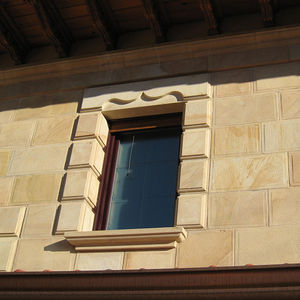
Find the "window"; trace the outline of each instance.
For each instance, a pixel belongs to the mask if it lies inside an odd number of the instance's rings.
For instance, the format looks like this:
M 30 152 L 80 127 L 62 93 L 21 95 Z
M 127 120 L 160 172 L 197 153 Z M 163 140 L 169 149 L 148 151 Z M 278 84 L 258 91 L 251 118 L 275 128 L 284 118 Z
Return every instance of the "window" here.
M 116 121 L 110 124 L 110 135 L 106 151 L 103 173 L 101 182 L 94 229 L 123 229 L 165 227 L 173 226 L 175 206 L 177 173 L 179 161 L 179 151 L 181 131 L 181 114 L 173 114 L 153 117 Z

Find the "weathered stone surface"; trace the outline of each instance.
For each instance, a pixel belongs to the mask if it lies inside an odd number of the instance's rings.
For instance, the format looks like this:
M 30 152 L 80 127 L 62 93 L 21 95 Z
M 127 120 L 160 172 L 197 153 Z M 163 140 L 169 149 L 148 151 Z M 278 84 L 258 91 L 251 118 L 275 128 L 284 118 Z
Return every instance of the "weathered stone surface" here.
M 258 94 L 246 96 L 232 97 L 225 99 L 217 99 L 215 102 L 215 125 L 228 125 L 235 124 L 254 123 L 264 121 L 269 121 L 276 120 L 277 116 L 276 101 L 276 95 L 272 93 L 268 93 L 264 94 Z
M 239 157 L 219 159 L 215 159 L 213 162 L 211 186 L 214 191 L 222 190 L 257 189 L 258 188 L 283 187 L 288 186 L 287 165 L 287 155 L 284 153 L 276 153 L 278 154 L 243 157 Z
M 181 150 L 181 157 L 184 158 L 208 157 L 210 153 L 210 130 L 208 129 L 189 129 L 185 130 L 182 137 Z
M 292 90 L 290 91 L 282 91 L 281 94 L 281 110 L 282 118 L 285 119 L 299 118 L 300 116 L 300 90 Z
M 177 257 L 177 267 L 184 268 L 207 267 L 211 265 L 220 266 L 224 266 L 233 265 L 233 241 L 232 232 L 223 230 L 221 231 L 194 231 L 190 230 L 188 233 L 188 238 L 183 242 L 179 244 L 178 252 Z
M 291 153 L 290 156 L 291 167 L 290 172 L 290 181 L 292 185 L 300 185 L 300 152 L 294 152 L 296 153 Z
M 13 266 L 13 270 L 18 269 L 29 271 L 40 271 L 44 270 L 61 271 L 68 271 L 73 269 L 74 257 L 72 253 L 73 249 L 64 238 L 60 237 L 51 237 L 53 238 L 41 239 L 21 239 L 19 242 L 15 260 Z
M 84 214 L 82 227 L 82 231 L 93 231 L 93 227 L 95 216 L 95 214 L 92 209 L 90 205 L 86 205 L 86 208 Z
M 58 195 L 62 177 L 62 174 L 44 174 L 40 175 L 32 175 L 17 177 L 16 180 L 15 187 L 11 201 L 13 204 L 26 203 L 49 202 L 53 202 L 58 200 Z
M 260 130 L 259 125 L 255 124 L 256 125 L 233 126 L 229 127 L 217 128 L 214 131 L 214 151 L 215 155 L 237 154 L 242 153 L 256 153 L 260 151 Z
M 185 105 L 183 120 L 183 126 L 186 127 L 198 127 L 209 126 L 211 123 L 211 102 L 206 100 L 194 100 L 192 101 L 188 101 Z
M 202 191 L 207 189 L 208 177 L 208 161 L 205 159 L 193 159 L 189 160 L 185 160 L 180 163 L 179 177 L 179 192 L 198 191 Z
M 205 227 L 206 223 L 206 215 L 207 199 L 207 195 L 203 193 L 186 193 L 188 194 L 183 194 L 178 197 L 177 202 L 177 213 L 176 224 L 179 225 L 188 226 Z
M 79 253 L 77 254 L 76 269 L 84 271 L 85 270 L 108 270 L 106 269 L 115 270 L 120 270 L 122 269 L 124 253 L 122 252 L 100 253 L 95 253 L 91 252 L 93 253 Z
M 235 70 L 233 71 L 228 71 L 215 73 L 213 80 L 213 85 L 216 86 L 216 96 L 219 97 L 232 96 L 240 94 L 248 94 L 252 91 L 251 78 L 251 71 L 247 70 Z
M 5 123 L 11 121 L 13 118 L 18 105 L 18 101 L 16 100 L 5 100 L 1 99 L 0 104 L 0 123 Z
M 0 210 L 0 236 L 18 236 L 20 233 L 22 226 L 25 214 L 25 207 L 13 206 L 15 207 L 1 207 Z
M 236 252 L 236 261 L 237 265 L 254 264 L 256 265 L 271 264 L 298 263 L 300 259 L 300 236 L 299 234 L 300 226 L 277 226 L 275 227 L 267 227 L 243 229 L 237 230 L 237 239 L 236 243 L 237 247 Z
M 33 140 L 33 144 L 37 145 L 40 144 L 49 144 L 56 143 L 65 142 L 70 140 L 73 124 L 74 118 L 72 117 L 65 117 L 61 118 L 40 119 L 37 123 L 37 128 Z
M 124 269 L 154 269 L 175 268 L 175 251 L 173 248 L 172 250 L 156 251 L 149 251 L 129 252 L 125 253 L 124 264 Z
M 270 225 L 283 225 L 296 224 L 300 225 L 300 217 L 299 219 L 300 211 L 300 188 L 291 188 L 287 189 L 278 189 L 270 190 Z
M 296 150 L 300 149 L 300 119 L 293 120 L 287 120 L 279 122 L 270 122 L 264 124 L 264 148 L 266 152 L 274 152 L 290 150 Z
M 0 143 L 0 147 L 12 147 L 23 146 L 28 145 L 32 136 L 34 127 L 34 122 L 26 121 L 24 122 L 14 122 L 2 124 L 0 126 L 0 137 L 1 135 Z
M 11 271 L 11 269 L 15 253 L 17 245 L 17 239 L 15 238 L 5 238 L 1 237 L 0 240 L 0 271 Z
M 5 176 L 6 174 L 10 159 L 11 155 L 11 153 L 12 152 L 8 151 L 1 150 L 0 153 L 0 176 Z
M 55 203 L 50 205 L 34 205 L 28 206 L 27 210 L 27 214 L 24 226 L 22 237 L 43 236 L 50 236 L 52 233 L 55 214 L 57 207 Z
M 60 144 L 62 145 L 40 146 L 22 150 L 16 150 L 13 156 L 11 166 L 9 170 L 9 174 L 22 174 L 47 171 L 60 171 L 64 170 L 66 159 L 67 152 L 70 145 Z
M 0 178 L 0 205 L 6 205 L 9 200 L 11 196 L 12 188 L 13 188 L 14 178 L 12 177 L 2 177 L 4 178 Z
M 216 193 L 211 193 L 209 197 L 209 205 L 208 210 L 209 214 L 208 221 L 208 226 L 213 228 L 220 227 L 218 228 L 240 226 L 262 226 L 266 225 L 267 219 L 267 212 L 266 191 L 240 191 L 238 192 Z

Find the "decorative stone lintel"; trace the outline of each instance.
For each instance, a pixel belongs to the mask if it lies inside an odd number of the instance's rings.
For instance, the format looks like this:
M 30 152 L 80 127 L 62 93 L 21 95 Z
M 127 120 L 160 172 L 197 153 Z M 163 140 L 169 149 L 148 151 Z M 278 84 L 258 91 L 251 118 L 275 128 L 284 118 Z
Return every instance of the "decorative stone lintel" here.
M 175 227 L 155 228 L 136 229 L 114 230 L 79 232 L 66 232 L 64 236 L 70 244 L 74 246 L 77 252 L 84 252 L 116 251 L 137 250 L 170 249 L 175 248 L 177 244 L 183 241 L 187 237 L 187 233 L 183 227 L 179 226 Z

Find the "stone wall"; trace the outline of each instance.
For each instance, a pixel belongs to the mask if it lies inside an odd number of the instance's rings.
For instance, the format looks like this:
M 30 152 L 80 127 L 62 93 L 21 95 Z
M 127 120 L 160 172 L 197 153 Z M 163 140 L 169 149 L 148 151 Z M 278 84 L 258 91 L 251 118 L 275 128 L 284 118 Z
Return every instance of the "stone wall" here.
M 95 109 L 86 106 L 83 89 L 52 92 L 43 96 L 12 97 L 0 101 L 0 271 L 25 270 L 85 270 L 192 267 L 295 263 L 300 260 L 300 92 L 299 62 L 272 65 L 204 74 L 199 85 L 207 84 L 206 93 L 189 94 L 181 89 L 184 114 L 181 156 L 176 225 L 184 226 L 188 237 L 170 249 L 78 252 L 63 237 L 65 232 L 90 231 L 92 227 L 93 213 L 97 191 L 107 133 L 104 116 L 122 117 L 122 113 L 108 105 L 101 114 L 101 105 Z M 139 113 L 140 101 L 128 109 Z M 168 98 L 166 104 L 173 106 L 173 101 Z M 112 91 L 120 85 L 111 85 Z M 193 167 L 197 175 L 193 178 Z

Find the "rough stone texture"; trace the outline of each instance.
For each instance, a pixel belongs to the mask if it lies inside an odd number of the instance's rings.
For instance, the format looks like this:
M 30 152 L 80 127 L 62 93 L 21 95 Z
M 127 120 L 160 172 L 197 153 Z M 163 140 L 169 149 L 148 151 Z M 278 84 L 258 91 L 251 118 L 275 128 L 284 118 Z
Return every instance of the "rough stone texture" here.
M 292 185 L 300 185 L 300 152 L 294 152 L 296 153 L 291 153 L 290 158 L 290 166 L 291 164 L 290 173 L 290 181 Z
M 242 94 L 248 94 L 252 91 L 251 78 L 251 72 L 248 70 L 234 70 L 236 71 L 231 71 L 216 73 L 214 75 L 213 82 L 216 87 L 216 96 L 219 97 L 232 96 Z
M 205 159 L 192 159 L 190 160 L 186 160 L 182 161 L 180 165 L 179 176 L 179 192 L 188 191 L 201 191 L 207 189 L 208 175 L 208 161 Z
M 51 205 L 34 205 L 28 206 L 26 219 L 24 223 L 24 227 L 22 237 L 43 236 L 50 236 L 52 233 L 55 214 L 57 207 L 56 203 Z
M 15 253 L 17 245 L 17 239 L 13 238 L 6 238 L 0 237 L 0 271 L 11 271 L 11 269 Z
M 14 207 L 4 207 L 0 208 L 0 221 L 1 219 L 0 228 L 0 236 L 18 236 L 20 233 L 22 226 L 25 214 L 25 207 L 22 207 L 16 206 Z
M 172 250 L 158 251 L 149 251 L 129 252 L 125 253 L 124 264 L 124 269 L 156 269 L 175 268 L 175 251 L 173 248 Z
M 283 119 L 287 119 L 300 118 L 300 90 L 292 90 L 290 91 L 282 91 L 281 94 L 281 111 L 282 117 Z
M 183 158 L 204 157 L 208 157 L 210 153 L 210 130 L 208 129 L 188 129 L 186 130 L 185 130 L 182 137 L 181 148 L 181 157 Z
M 76 265 L 75 269 L 82 270 L 82 271 L 87 270 L 108 270 L 106 269 L 115 270 L 120 270 L 122 269 L 124 253 L 122 252 L 112 252 L 110 253 L 79 253 L 77 254 Z
M 260 150 L 260 130 L 259 125 L 255 124 L 256 125 L 242 126 L 233 126 L 229 127 L 217 128 L 214 131 L 214 151 L 215 155 L 233 154 L 246 153 L 248 154 L 253 153 L 258 153 Z
M 62 174 L 42 174 L 40 175 L 32 175 L 17 177 L 16 180 L 15 187 L 11 201 L 13 204 L 26 203 L 49 202 L 58 201 L 58 194 L 62 178 Z
M 216 193 L 211 193 L 209 199 L 209 205 L 208 210 L 209 214 L 208 221 L 208 226 L 214 228 L 218 227 L 219 228 L 241 226 L 262 226 L 266 225 L 267 219 L 267 214 L 266 191 L 240 191 L 238 192 Z
M 177 217 L 176 221 L 177 225 L 190 226 L 205 227 L 206 223 L 206 209 L 207 195 L 203 193 L 196 193 L 198 194 L 190 193 L 186 193 L 188 194 L 183 194 L 178 197 L 177 202 Z
M 194 231 L 190 230 L 188 233 L 188 238 L 183 242 L 179 244 L 178 252 L 177 257 L 177 267 L 184 268 L 207 267 L 211 265 L 220 266 L 226 266 L 233 265 L 233 251 L 232 232 L 223 230 L 221 231 Z
M 278 189 L 270 190 L 270 225 L 289 225 L 296 224 L 300 225 L 300 217 L 299 219 L 300 211 L 300 188 L 291 188 L 287 189 Z
M 11 196 L 12 189 L 13 185 L 14 179 L 13 177 L 2 177 L 4 178 L 0 178 L 0 205 L 6 205 L 8 202 Z
M 276 120 L 277 116 L 276 101 L 276 95 L 272 93 L 266 94 L 258 94 L 246 96 L 232 97 L 225 99 L 217 99 L 215 102 L 215 125 L 226 125 L 250 123 L 255 123 L 263 121 L 269 121 Z
M 185 105 L 184 113 L 183 118 L 183 126 L 186 127 L 198 127 L 209 126 L 211 123 L 211 102 L 206 100 L 195 100 L 191 101 L 188 101 Z
M 74 118 L 72 117 L 62 117 L 60 118 L 42 119 L 37 122 L 37 126 L 35 134 L 33 140 L 33 145 L 44 144 L 49 144 L 56 143 L 65 142 L 70 140 L 73 124 Z
M 69 146 L 63 144 L 61 145 L 42 146 L 19 150 L 15 151 L 13 156 L 9 174 L 25 174 L 37 172 L 50 171 L 60 171 L 64 170 L 65 163 L 66 161 L 66 157 Z
M 300 119 L 293 120 L 287 120 L 279 122 L 270 122 L 264 124 L 264 150 L 267 152 L 276 152 L 281 151 L 296 150 L 300 149 Z
M 0 153 L 0 176 L 5 176 L 6 174 L 10 159 L 11 156 L 11 152 L 9 151 L 5 151 L 1 150 Z
M 23 146 L 28 145 L 32 136 L 35 123 L 30 121 L 26 121 L 22 122 L 16 122 L 1 124 L 0 127 L 0 137 L 1 135 L 0 143 L 0 147 L 10 147 Z
M 18 269 L 29 271 L 40 271 L 44 270 L 61 271 L 68 271 L 73 269 L 74 257 L 71 252 L 73 251 L 72 248 L 64 238 L 60 237 L 51 237 L 53 238 L 41 239 L 20 239 L 13 267 L 13 270 Z
M 213 161 L 211 185 L 213 191 L 230 190 L 249 189 L 277 187 L 284 187 L 288 185 L 287 164 L 287 155 L 284 153 L 276 153 L 278 154 L 243 157 L 237 157 L 220 159 L 216 159 Z
M 300 236 L 299 234 L 300 226 L 277 226 L 273 227 L 241 229 L 237 230 L 236 253 L 236 261 L 237 265 L 253 264 L 257 265 L 270 264 L 298 263 L 300 259 Z

